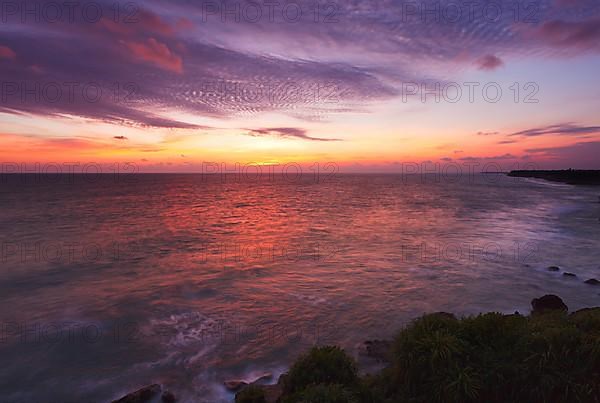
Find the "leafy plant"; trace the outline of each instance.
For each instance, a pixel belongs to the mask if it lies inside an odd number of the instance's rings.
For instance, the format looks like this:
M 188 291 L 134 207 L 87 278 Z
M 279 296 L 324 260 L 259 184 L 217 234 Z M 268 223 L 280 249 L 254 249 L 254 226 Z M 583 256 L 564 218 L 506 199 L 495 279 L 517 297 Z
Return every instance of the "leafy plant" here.
M 284 387 L 287 393 L 293 393 L 311 385 L 324 384 L 337 384 L 345 386 L 355 386 L 358 382 L 357 370 L 354 362 L 341 348 L 334 346 L 325 346 L 323 347 L 314 347 L 306 354 L 300 357 L 294 364 L 288 374 Z
M 283 403 L 319 403 L 354 402 L 358 403 L 435 402 L 498 402 L 600 402 L 600 309 L 585 309 L 569 315 L 565 312 L 545 312 L 530 316 L 490 313 L 459 319 L 448 313 L 429 314 L 417 319 L 399 333 L 393 341 L 392 363 L 378 374 L 358 378 L 355 362 L 337 347 L 314 348 L 299 358 L 292 367 L 284 384 Z

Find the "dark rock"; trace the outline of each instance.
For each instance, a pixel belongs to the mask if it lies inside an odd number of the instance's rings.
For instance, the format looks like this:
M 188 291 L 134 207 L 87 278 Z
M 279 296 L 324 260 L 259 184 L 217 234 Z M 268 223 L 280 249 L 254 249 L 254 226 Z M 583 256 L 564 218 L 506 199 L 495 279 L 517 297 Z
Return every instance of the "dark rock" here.
M 551 266 L 546 269 L 549 271 L 559 271 L 560 269 L 559 267 L 555 266 Z
M 555 295 L 545 295 L 542 297 L 533 299 L 531 302 L 532 308 L 533 306 L 532 314 L 539 314 L 550 311 L 568 311 L 568 308 L 561 298 Z
M 277 384 L 281 386 L 284 386 L 287 380 L 288 376 L 288 374 L 286 373 L 282 373 L 284 374 L 281 374 L 278 380 Z
M 161 399 L 163 403 L 175 403 L 176 401 L 174 394 L 169 391 L 166 391 L 162 393 Z
M 282 374 L 279 378 L 277 384 L 271 385 L 261 385 L 256 383 L 265 378 L 265 375 L 269 375 L 269 378 L 272 378 L 272 374 L 268 373 L 260 377 L 252 383 L 252 386 L 259 388 L 263 391 L 264 395 L 264 399 L 265 403 L 278 403 L 283 393 L 284 385 L 287 374 Z M 236 402 L 242 399 L 238 399 L 241 393 L 236 393 Z M 246 385 L 241 389 L 244 389 Z
M 386 340 L 370 340 L 365 342 L 366 354 L 369 357 L 374 359 L 379 362 L 391 362 L 391 342 Z
M 264 390 L 265 402 L 268 403 L 274 403 L 278 402 L 280 398 L 283 393 L 283 389 L 282 385 L 278 384 L 274 385 L 264 385 L 260 387 Z
M 113 403 L 145 403 L 149 402 L 161 393 L 161 386 L 157 384 L 152 384 L 127 395 L 120 399 L 113 401 Z
M 265 397 L 266 403 L 275 403 L 279 401 L 283 393 L 284 387 L 287 377 L 287 373 L 283 373 L 285 374 L 281 374 L 276 385 L 269 385 L 261 386 L 265 393 Z
M 584 283 L 592 285 L 600 285 L 600 281 L 596 280 L 598 279 L 591 278 L 593 279 L 589 279 L 584 282 Z
M 576 274 L 568 272 L 564 272 L 563 275 L 563 276 L 570 277 L 577 277 Z
M 243 388 L 240 392 L 236 393 L 235 398 L 235 403 L 266 403 L 265 392 L 262 388 L 263 387 L 250 385 L 247 387 Z
M 229 391 L 236 392 L 248 385 L 248 383 L 244 381 L 240 380 L 230 380 L 224 382 L 224 385 Z
M 264 385 L 264 383 L 272 379 L 273 376 L 271 372 L 266 372 L 251 382 L 247 382 L 242 380 L 234 380 L 224 381 L 224 385 L 229 391 L 236 392 L 240 391 L 243 388 L 250 385 Z
M 264 382 L 272 380 L 273 376 L 273 374 L 269 372 L 266 372 L 250 383 L 254 385 L 257 384 L 265 383 Z

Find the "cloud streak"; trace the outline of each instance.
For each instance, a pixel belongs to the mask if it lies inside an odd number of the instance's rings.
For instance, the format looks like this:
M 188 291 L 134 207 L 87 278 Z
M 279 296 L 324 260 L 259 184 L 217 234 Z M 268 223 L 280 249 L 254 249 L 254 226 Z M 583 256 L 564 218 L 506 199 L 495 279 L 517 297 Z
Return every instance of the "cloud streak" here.
M 543 159 L 551 161 L 554 166 L 571 167 L 575 167 L 581 169 L 598 169 L 598 155 L 600 155 L 600 141 L 591 141 L 589 142 L 580 142 L 569 145 L 557 147 L 541 147 L 528 149 L 524 151 L 532 154 L 538 159 Z
M 536 137 L 546 135 L 563 135 L 574 136 L 590 134 L 600 133 L 600 126 L 582 126 L 572 123 L 562 123 L 553 125 L 529 129 L 512 133 L 507 136 Z
M 600 37 L 600 12 L 593 1 L 578 1 L 579 14 L 572 14 L 567 7 L 557 7 L 552 0 L 541 0 L 538 25 L 516 20 L 510 10 L 504 9 L 500 19 L 490 22 L 479 9 L 472 15 L 465 12 L 454 22 L 443 21 L 443 14 L 427 18 L 422 14 L 408 15 L 402 4 L 383 0 L 336 3 L 333 21 L 314 21 L 314 1 L 297 0 L 304 17 L 293 23 L 277 14 L 274 22 L 266 16 L 255 22 L 230 16 L 224 23 L 221 15 L 206 16 L 202 5 L 184 0 L 149 0 L 140 6 L 134 23 L 116 22 L 106 16 L 97 23 L 51 23 L 23 24 L 13 18 L 6 24 L 0 51 L 0 74 L 30 86 L 38 82 L 70 80 L 81 83 L 98 82 L 108 94 L 116 84 L 136 84 L 136 91 L 124 101 L 122 96 L 91 104 L 79 96 L 72 102 L 39 102 L 27 105 L 11 100 L 2 104 L 5 112 L 24 112 L 42 115 L 70 114 L 99 120 L 150 126 L 194 129 L 195 125 L 170 118 L 169 114 L 183 112 L 222 119 L 273 111 L 309 121 L 323 116 L 368 110 L 371 102 L 398 97 L 402 82 L 428 82 L 461 60 L 485 71 L 494 71 L 504 65 L 505 56 L 539 48 L 559 55 L 565 47 L 593 47 Z M 107 11 L 113 6 L 108 0 L 98 2 Z M 454 2 L 443 0 L 439 3 L 442 11 Z M 252 3 L 241 0 L 240 10 Z M 307 50 L 305 43 L 315 43 Z
M 342 139 L 334 138 L 329 138 L 313 137 L 307 134 L 306 135 L 306 130 L 298 128 L 284 127 L 280 127 L 278 128 L 269 128 L 249 129 L 245 129 L 249 131 L 246 134 L 254 137 L 271 136 L 282 138 L 298 139 L 312 141 L 330 142 L 333 141 L 342 141 Z

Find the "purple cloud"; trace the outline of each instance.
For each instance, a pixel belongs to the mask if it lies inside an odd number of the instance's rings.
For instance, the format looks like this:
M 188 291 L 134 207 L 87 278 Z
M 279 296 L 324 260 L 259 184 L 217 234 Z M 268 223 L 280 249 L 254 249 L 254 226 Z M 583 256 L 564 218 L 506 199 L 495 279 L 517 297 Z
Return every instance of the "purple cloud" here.
M 600 141 L 594 141 L 592 142 L 579 142 L 571 145 L 556 147 L 546 147 L 527 149 L 526 152 L 533 154 L 538 158 L 543 158 L 551 161 L 554 167 L 562 166 L 566 168 L 569 167 L 581 169 L 598 169 L 598 155 L 600 155 Z
M 470 161 L 491 160 L 502 160 L 517 159 L 518 157 L 512 154 L 508 153 L 506 153 L 506 154 L 494 156 L 487 157 L 471 156 L 463 157 L 458 159 L 465 161 Z
M 593 18 L 581 21 L 572 21 L 556 20 L 545 22 L 539 29 L 537 33 L 541 39 L 555 46 L 585 48 L 591 48 L 600 49 L 599 43 L 600 41 L 600 18 Z
M 600 131 L 600 126 L 582 126 L 572 123 L 564 123 L 562 124 L 557 124 L 543 127 L 528 129 L 510 134 L 507 136 L 514 136 L 533 137 L 545 135 L 579 135 L 599 133 Z
M 106 0 L 98 2 L 107 14 L 96 23 L 82 21 L 54 23 L 31 21 L 24 25 L 18 16 L 9 16 L 0 46 L 0 75 L 29 88 L 50 83 L 76 82 L 80 85 L 71 98 L 64 87 L 62 97 L 55 101 L 44 98 L 22 100 L 22 89 L 11 87 L 0 104 L 0 112 L 50 116 L 72 115 L 122 124 L 169 128 L 200 129 L 204 126 L 168 117 L 170 111 L 220 119 L 274 112 L 310 121 L 327 119 L 329 115 L 368 110 L 371 102 L 393 98 L 400 94 L 403 82 L 427 83 L 447 76 L 448 68 L 467 65 L 476 60 L 479 68 L 492 71 L 503 65 L 497 54 L 504 58 L 540 49 L 560 56 L 565 47 L 579 46 L 592 47 L 598 42 L 599 11 L 595 0 L 580 0 L 577 13 L 565 7 L 557 7 L 553 0 L 541 0 L 536 15 L 540 23 L 514 22 L 513 5 L 494 21 L 489 21 L 477 7 L 473 15 L 466 8 L 454 22 L 443 15 L 407 14 L 404 2 L 390 2 L 386 0 L 336 2 L 334 9 L 315 14 L 315 2 L 307 0 L 294 1 L 301 9 L 301 18 L 291 23 L 278 8 L 273 22 L 266 13 L 257 21 L 249 21 L 245 15 L 223 17 L 218 11 L 208 16 L 205 3 L 186 0 L 149 0 L 141 4 L 133 23 L 116 22 L 109 17 L 114 4 Z M 82 89 L 92 83 L 99 87 L 103 96 L 92 102 Z M 241 0 L 238 4 L 243 11 L 256 2 Z M 452 0 L 442 0 L 440 10 L 451 9 Z M 426 7 L 428 1 L 416 5 Z
M 341 139 L 333 138 L 325 138 L 313 137 L 306 134 L 306 130 L 297 128 L 282 127 L 278 128 L 271 128 L 249 129 L 245 129 L 249 132 L 245 134 L 255 137 L 266 136 L 274 136 L 282 138 L 293 138 L 305 140 L 316 141 L 322 141 L 326 142 L 331 141 L 342 141 Z
M 479 70 L 490 71 L 496 70 L 498 68 L 504 65 L 504 63 L 501 59 L 494 55 L 485 55 L 485 56 L 477 60 L 476 64 Z

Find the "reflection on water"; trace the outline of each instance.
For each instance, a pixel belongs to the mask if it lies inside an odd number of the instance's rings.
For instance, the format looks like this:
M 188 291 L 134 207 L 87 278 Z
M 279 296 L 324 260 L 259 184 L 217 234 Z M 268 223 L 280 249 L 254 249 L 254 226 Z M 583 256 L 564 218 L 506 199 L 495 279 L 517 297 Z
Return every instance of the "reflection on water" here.
M 5 401 L 105 401 L 150 383 L 164 383 L 185 401 L 231 401 L 221 384 L 229 378 L 251 378 L 264 370 L 279 374 L 296 355 L 316 343 L 339 343 L 352 352 L 366 339 L 387 337 L 409 320 L 423 312 L 443 310 L 465 315 L 485 311 L 528 311 L 530 299 L 544 293 L 558 293 L 571 308 L 600 304 L 599 290 L 582 282 L 589 277 L 600 277 L 600 232 L 598 190 L 489 175 L 466 178 L 405 177 L 389 175 L 342 175 L 323 182 L 311 178 L 244 181 L 194 175 L 140 175 L 121 182 L 109 177 L 99 181 L 2 183 L 0 219 L 2 246 L 0 288 L 2 297 L 0 347 L 4 365 L 0 369 L 0 387 Z M 545 269 L 552 264 L 579 275 L 575 280 Z

